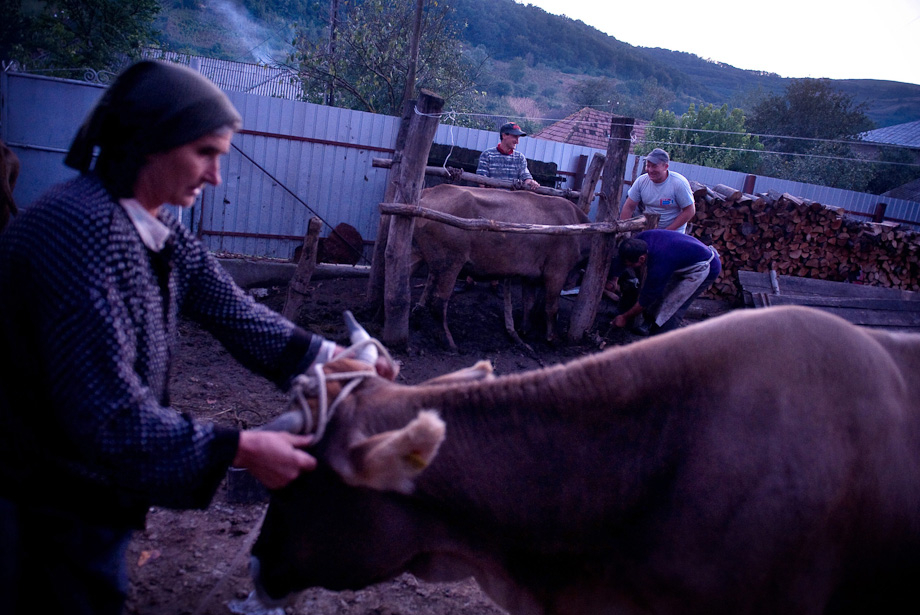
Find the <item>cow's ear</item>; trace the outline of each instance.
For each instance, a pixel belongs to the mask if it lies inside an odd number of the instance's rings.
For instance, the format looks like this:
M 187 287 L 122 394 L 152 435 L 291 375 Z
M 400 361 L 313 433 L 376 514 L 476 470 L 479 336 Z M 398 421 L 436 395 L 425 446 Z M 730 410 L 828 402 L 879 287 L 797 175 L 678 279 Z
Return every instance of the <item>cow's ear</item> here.
M 486 380 L 494 378 L 493 366 L 488 360 L 480 360 L 472 366 L 433 378 L 423 382 L 422 385 L 443 384 L 451 384 Z
M 354 486 L 363 486 L 385 491 L 395 491 L 409 494 L 414 488 L 413 481 L 433 460 L 445 436 L 446 424 L 434 411 L 421 411 L 415 419 L 401 429 L 380 433 L 352 445 L 348 450 L 349 471 L 341 473 L 344 480 Z

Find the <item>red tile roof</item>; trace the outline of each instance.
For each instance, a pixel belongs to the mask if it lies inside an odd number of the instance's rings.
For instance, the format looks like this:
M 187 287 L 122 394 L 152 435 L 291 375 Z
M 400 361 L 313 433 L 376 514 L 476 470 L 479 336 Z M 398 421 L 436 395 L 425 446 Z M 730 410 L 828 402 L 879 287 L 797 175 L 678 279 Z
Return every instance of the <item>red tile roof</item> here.
M 603 150 L 607 150 L 611 123 L 615 117 L 626 117 L 586 107 L 573 114 L 546 127 L 531 136 L 534 137 Z M 633 132 L 633 142 L 637 143 L 644 139 L 645 127 L 648 123 L 643 120 L 636 120 Z

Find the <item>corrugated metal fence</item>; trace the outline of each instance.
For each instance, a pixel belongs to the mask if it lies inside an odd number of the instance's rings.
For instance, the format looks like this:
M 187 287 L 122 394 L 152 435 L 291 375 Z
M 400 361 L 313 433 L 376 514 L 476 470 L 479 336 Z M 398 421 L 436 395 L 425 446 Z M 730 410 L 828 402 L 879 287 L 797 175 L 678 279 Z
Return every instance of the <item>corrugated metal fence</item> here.
M 196 231 L 213 251 L 287 259 L 301 243 L 310 217 L 318 214 L 327 225 L 322 234 L 343 221 L 355 227 L 367 241 L 375 239 L 379 216 L 377 207 L 384 195 L 388 171 L 372 167 L 372 158 L 390 156 L 398 128 L 398 118 L 238 92 L 227 92 L 243 116 L 243 131 L 233 139 L 233 149 L 225 160 L 222 186 L 206 188 L 193 208 L 181 212 L 183 222 Z M 14 196 L 25 207 L 48 187 L 73 175 L 63 164 L 63 157 L 80 123 L 102 93 L 102 85 L 19 73 L 0 72 L 0 137 L 21 157 L 22 171 Z M 758 176 L 755 190 L 760 192 L 772 189 L 870 215 L 881 197 Z M 590 157 L 599 150 L 525 137 L 518 147 L 530 159 L 555 162 L 570 188 L 580 155 Z M 434 142 L 480 151 L 496 144 L 496 133 L 441 124 Z M 670 167 L 691 179 L 708 185 L 723 184 L 741 189 L 746 174 L 676 163 Z M 887 198 L 887 217 L 920 222 L 920 204 Z M 630 155 L 626 179 L 631 179 L 636 157 Z

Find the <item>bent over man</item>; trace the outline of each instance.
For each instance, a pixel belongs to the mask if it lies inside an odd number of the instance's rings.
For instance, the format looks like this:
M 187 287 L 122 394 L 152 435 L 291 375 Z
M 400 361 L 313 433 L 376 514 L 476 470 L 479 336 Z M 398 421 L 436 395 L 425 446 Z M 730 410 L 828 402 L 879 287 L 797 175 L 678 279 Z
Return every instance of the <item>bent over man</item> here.
M 652 320 L 649 332 L 655 334 L 671 330 L 680 326 L 683 316 L 693 301 L 713 283 L 721 271 L 721 262 L 715 249 L 690 236 L 674 231 L 656 229 L 642 232 L 622 242 L 617 255 L 611 267 L 610 278 L 615 283 L 627 268 L 638 269 L 640 283 L 637 300 L 632 306 L 620 305 L 627 309 L 614 319 L 613 324 L 621 328 L 628 326 L 633 318 L 645 312 Z

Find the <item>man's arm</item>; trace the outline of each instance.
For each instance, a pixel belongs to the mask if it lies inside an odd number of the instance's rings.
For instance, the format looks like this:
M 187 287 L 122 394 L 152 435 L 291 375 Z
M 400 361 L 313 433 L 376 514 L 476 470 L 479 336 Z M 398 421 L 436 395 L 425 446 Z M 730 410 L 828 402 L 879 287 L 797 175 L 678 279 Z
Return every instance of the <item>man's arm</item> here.
M 690 205 L 682 209 L 681 211 L 671 224 L 665 230 L 677 230 L 692 219 L 696 213 L 695 204 L 691 203 Z
M 633 217 L 635 211 L 638 205 L 637 201 L 636 201 L 629 197 L 627 197 L 620 214 L 620 219 L 623 220 Z
M 519 177 L 523 182 L 525 189 L 534 190 L 540 186 L 540 185 L 533 177 L 528 167 L 526 158 L 521 154 L 522 168 Z
M 630 320 L 641 313 L 645 308 L 637 301 L 634 305 L 625 312 L 615 317 L 612 324 L 618 328 L 622 328 L 626 327 Z

